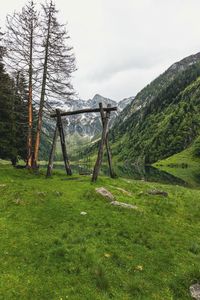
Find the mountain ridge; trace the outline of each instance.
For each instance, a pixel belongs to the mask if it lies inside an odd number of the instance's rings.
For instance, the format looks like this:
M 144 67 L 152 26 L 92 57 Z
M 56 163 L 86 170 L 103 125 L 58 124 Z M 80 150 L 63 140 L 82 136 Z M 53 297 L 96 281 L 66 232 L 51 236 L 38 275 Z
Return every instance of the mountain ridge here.
M 200 108 L 199 100 L 200 96 L 200 87 L 199 83 L 200 69 L 200 53 L 196 53 L 175 63 L 137 94 L 133 102 L 126 106 L 116 120 L 111 130 L 111 137 L 115 154 L 121 159 L 125 158 L 135 161 L 141 161 L 144 163 L 151 163 L 169 156 L 183 150 L 190 145 L 200 132 L 200 116 L 198 112 Z
M 119 114 L 124 108 L 127 105 L 134 100 L 134 97 L 125 98 L 118 102 L 109 98 L 104 97 L 96 93 L 92 99 L 84 100 L 81 99 L 64 101 L 62 102 L 58 101 L 58 102 L 53 101 L 50 103 L 53 108 L 58 108 L 62 111 L 70 111 L 83 109 L 90 108 L 98 108 L 100 101 L 105 107 L 109 104 L 118 108 L 117 112 L 111 112 L 110 124 L 111 128 L 114 122 L 114 121 Z M 71 135 L 77 133 L 81 136 L 87 136 L 91 138 L 100 133 L 102 129 L 101 119 L 99 113 L 91 113 L 89 114 L 82 114 L 78 115 L 70 116 L 64 119 L 63 119 L 67 121 L 66 132 Z

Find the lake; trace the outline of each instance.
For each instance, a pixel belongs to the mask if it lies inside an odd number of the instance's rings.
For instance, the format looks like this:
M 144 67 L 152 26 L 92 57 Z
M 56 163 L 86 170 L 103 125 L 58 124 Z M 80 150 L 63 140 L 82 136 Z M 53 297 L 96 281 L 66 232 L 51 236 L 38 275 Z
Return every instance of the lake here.
M 184 168 L 178 167 L 180 168 L 168 168 L 169 172 L 167 171 L 161 170 L 152 166 L 136 166 L 130 163 L 123 164 L 114 165 L 114 171 L 118 177 L 123 177 L 129 179 L 142 180 L 152 182 L 157 182 L 167 184 L 177 185 L 184 186 L 200 186 L 200 168 L 198 173 L 193 171 L 190 167 Z M 92 173 L 93 169 L 92 165 L 80 164 L 81 165 L 76 164 L 72 164 L 71 166 L 73 174 L 82 174 L 89 175 Z M 108 176 L 109 172 L 107 165 L 102 165 L 100 174 Z M 64 164 L 60 163 L 56 163 L 53 169 L 64 169 Z M 181 176 L 174 175 L 173 173 L 178 174 L 180 173 Z M 46 168 L 46 164 L 41 167 Z M 189 175 L 191 180 L 187 180 Z M 185 176 L 181 175 L 185 174 Z

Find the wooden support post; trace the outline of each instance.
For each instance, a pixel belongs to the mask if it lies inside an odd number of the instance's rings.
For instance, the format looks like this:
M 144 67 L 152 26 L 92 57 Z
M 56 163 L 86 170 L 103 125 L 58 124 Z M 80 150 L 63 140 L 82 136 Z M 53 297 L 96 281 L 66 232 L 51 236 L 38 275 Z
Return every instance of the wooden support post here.
M 61 145 L 65 167 L 67 174 L 68 175 L 72 175 L 72 173 L 69 163 L 69 161 L 66 149 L 65 138 L 63 128 L 60 112 L 60 110 L 58 109 L 56 109 L 57 120 L 57 124 L 60 137 Z
M 92 179 L 92 182 L 95 182 L 97 179 L 100 169 L 102 163 L 103 153 L 103 149 L 106 142 L 106 138 L 108 130 L 109 115 L 107 113 L 104 117 L 102 103 L 99 103 L 100 112 L 102 117 L 104 121 L 103 122 L 103 126 L 102 135 L 99 147 L 97 159 L 94 167 Z
M 106 142 L 106 147 L 108 160 L 110 175 L 111 178 L 115 178 L 115 174 L 113 169 L 112 166 L 112 157 L 110 148 L 108 140 L 108 133 L 107 131 Z
M 55 154 L 56 144 L 58 136 L 58 127 L 56 122 L 56 125 L 54 133 L 52 145 L 49 157 L 49 161 L 48 163 L 46 177 L 50 177 L 52 175 L 53 163 L 54 156 Z
M 115 177 L 115 174 L 112 167 L 112 157 L 110 148 L 108 138 L 108 129 L 107 131 L 106 138 L 105 142 L 106 146 L 107 155 L 109 167 L 110 177 L 113 178 Z M 109 103 L 107 106 L 108 110 L 105 112 L 102 107 L 101 105 L 100 110 L 100 112 L 102 121 L 102 125 L 104 126 L 104 122 L 107 114 L 108 119 L 109 117 L 110 119 L 110 115 L 111 111 L 109 110 L 111 106 Z

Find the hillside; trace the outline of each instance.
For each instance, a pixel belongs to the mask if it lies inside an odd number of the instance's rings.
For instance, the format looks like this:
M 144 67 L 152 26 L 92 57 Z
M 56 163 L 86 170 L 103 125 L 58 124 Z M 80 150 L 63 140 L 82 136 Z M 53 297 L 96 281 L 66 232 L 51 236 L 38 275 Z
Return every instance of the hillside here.
M 155 167 L 161 170 L 169 173 L 175 176 L 180 178 L 186 182 L 192 187 L 199 188 L 200 170 L 200 139 L 199 137 L 192 143 L 193 144 L 184 150 L 165 159 L 158 161 L 154 164 Z
M 195 139 L 199 135 L 200 129 L 200 60 L 200 53 L 183 59 L 179 62 L 172 65 L 165 73 L 161 75 L 149 85 L 137 94 L 134 101 L 124 109 L 116 121 L 111 132 L 111 137 L 113 144 L 113 152 L 118 158 L 122 160 L 126 159 L 146 163 L 152 163 L 160 159 L 166 158 L 187 148 Z

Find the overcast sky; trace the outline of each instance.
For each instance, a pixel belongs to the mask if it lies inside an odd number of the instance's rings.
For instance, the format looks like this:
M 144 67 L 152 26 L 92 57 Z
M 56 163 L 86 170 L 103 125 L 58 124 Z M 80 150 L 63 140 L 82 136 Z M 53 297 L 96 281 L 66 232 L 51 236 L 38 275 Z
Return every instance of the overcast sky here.
M 73 84 L 80 98 L 86 99 L 91 98 L 97 93 L 115 100 L 120 100 L 126 97 L 135 95 L 147 84 L 160 74 L 174 62 L 181 59 L 186 56 L 196 53 L 200 51 L 200 23 L 199 19 L 200 9 L 200 0 L 55 0 L 57 8 L 60 10 L 60 19 L 64 22 L 68 22 L 68 30 L 71 37 L 71 42 L 74 47 L 78 70 L 74 73 Z M 1 2 L 0 15 L 0 23 L 3 27 L 6 14 L 20 9 L 26 1 L 22 0 L 7 0 Z

